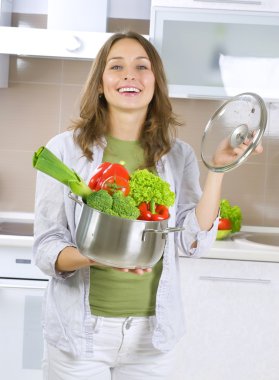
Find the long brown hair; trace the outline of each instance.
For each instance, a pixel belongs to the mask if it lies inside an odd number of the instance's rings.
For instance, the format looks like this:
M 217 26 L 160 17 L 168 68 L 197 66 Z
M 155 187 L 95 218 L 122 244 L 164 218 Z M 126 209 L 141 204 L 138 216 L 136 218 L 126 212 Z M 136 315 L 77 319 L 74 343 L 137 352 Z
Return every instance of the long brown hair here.
M 108 55 L 112 46 L 118 41 L 125 38 L 129 38 L 134 39 L 142 45 L 148 55 L 155 78 L 155 88 L 153 97 L 149 105 L 146 118 L 140 134 L 139 141 L 145 153 L 145 166 L 149 168 L 154 166 L 159 159 L 170 150 L 173 138 L 175 134 L 175 127 L 181 124 L 176 119 L 172 111 L 172 107 L 168 95 L 167 81 L 161 58 L 152 44 L 144 37 L 137 33 L 129 31 L 129 32 L 116 33 L 111 36 L 102 47 L 93 63 L 87 80 L 84 88 L 80 104 L 80 117 L 75 121 L 71 127 L 74 131 L 74 137 L 76 142 L 81 148 L 85 156 L 92 161 L 92 145 L 97 144 L 101 145 L 103 136 L 105 135 L 108 129 L 108 109 L 106 99 L 98 94 L 102 83 L 102 78 Z

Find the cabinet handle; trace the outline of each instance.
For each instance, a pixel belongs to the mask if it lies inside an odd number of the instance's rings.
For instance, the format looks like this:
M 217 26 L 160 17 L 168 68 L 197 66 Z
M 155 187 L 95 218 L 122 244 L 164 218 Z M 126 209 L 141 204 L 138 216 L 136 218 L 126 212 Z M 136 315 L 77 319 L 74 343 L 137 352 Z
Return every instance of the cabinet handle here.
M 226 3 L 224 4 L 231 3 L 240 4 L 257 5 L 261 5 L 262 3 L 262 1 L 260 0 L 195 0 L 193 1 L 206 2 L 224 3 Z
M 43 289 L 44 291 L 45 287 L 43 286 L 36 286 L 22 285 L 4 284 L 0 284 L 0 290 L 1 288 L 14 289 Z
M 239 282 L 250 283 L 269 284 L 271 283 L 271 280 L 265 279 L 246 278 L 225 277 L 209 276 L 199 276 L 200 280 L 217 281 Z

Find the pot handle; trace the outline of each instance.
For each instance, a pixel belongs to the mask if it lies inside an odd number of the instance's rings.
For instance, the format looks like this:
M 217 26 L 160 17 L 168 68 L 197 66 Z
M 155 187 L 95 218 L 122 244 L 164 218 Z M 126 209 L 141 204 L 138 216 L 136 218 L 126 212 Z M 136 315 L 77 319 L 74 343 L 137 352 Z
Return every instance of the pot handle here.
M 77 203 L 81 206 L 83 205 L 83 202 L 77 199 L 72 192 L 69 192 L 68 195 L 69 198 Z
M 145 239 L 145 233 L 149 233 L 147 232 L 158 234 L 162 234 L 162 239 L 166 239 L 168 233 L 173 232 L 183 231 L 186 228 L 182 227 L 168 227 L 162 230 L 150 229 L 145 229 L 142 234 L 142 241 L 146 240 Z

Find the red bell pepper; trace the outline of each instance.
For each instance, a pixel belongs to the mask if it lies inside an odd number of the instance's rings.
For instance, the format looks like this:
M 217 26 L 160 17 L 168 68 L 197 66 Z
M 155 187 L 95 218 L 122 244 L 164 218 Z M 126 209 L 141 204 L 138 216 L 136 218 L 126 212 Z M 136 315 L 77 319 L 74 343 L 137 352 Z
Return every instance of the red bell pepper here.
M 129 180 L 130 178 L 129 172 L 127 170 L 122 164 L 116 163 L 112 163 L 103 171 L 102 175 L 102 179 L 103 181 L 112 176 L 118 176 L 126 179 Z
M 167 207 L 163 205 L 156 205 L 155 210 L 155 214 L 152 214 L 152 220 L 164 220 L 169 218 L 169 212 Z
M 98 166 L 98 167 L 91 178 L 88 185 L 91 189 L 97 191 L 101 189 L 103 184 L 106 179 L 113 176 L 117 176 L 122 177 L 125 179 L 129 180 L 130 176 L 128 171 L 127 170 L 123 165 L 116 163 L 105 162 Z
M 93 174 L 88 184 L 91 190 L 97 190 L 96 188 L 101 177 L 103 173 L 111 164 L 110 162 L 104 162 L 98 166 L 93 173 Z M 100 190 L 99 188 L 98 190 Z
M 163 205 L 153 205 L 152 202 L 148 203 L 144 202 L 139 205 L 140 215 L 138 219 L 141 220 L 147 220 L 157 221 L 164 220 L 169 218 L 169 214 L 168 207 L 167 207 Z
M 122 177 L 116 175 L 107 178 L 103 181 L 101 185 L 101 189 L 105 190 L 111 195 L 117 191 L 121 191 L 126 197 L 129 194 L 130 190 L 129 181 L 126 179 Z
M 150 210 L 149 209 L 149 204 L 145 202 L 142 202 L 138 207 L 140 212 L 140 216 L 137 218 L 140 220 L 151 220 L 152 214 Z

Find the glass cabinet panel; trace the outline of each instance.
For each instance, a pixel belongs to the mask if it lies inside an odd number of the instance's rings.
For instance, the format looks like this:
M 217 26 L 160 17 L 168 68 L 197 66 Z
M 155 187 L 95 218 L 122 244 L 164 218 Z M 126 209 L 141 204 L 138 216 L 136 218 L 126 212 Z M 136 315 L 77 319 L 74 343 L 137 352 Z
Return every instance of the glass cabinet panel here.
M 224 98 L 244 92 L 255 92 L 264 98 L 273 100 L 279 98 L 279 46 L 278 42 L 279 30 L 279 16 L 275 13 L 220 10 L 154 7 L 151 14 L 151 31 L 150 36 L 152 41 L 159 51 L 164 63 L 170 88 L 170 94 L 175 97 L 212 98 Z

